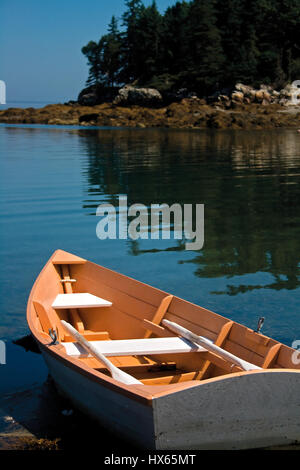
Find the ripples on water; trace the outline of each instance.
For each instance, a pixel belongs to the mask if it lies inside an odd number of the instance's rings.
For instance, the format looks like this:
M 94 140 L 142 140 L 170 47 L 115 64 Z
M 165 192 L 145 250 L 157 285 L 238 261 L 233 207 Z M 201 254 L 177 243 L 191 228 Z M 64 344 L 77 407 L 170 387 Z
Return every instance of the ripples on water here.
M 28 333 L 25 318 L 26 302 L 33 283 L 40 270 L 55 249 L 61 248 L 180 296 L 254 328 L 259 316 L 266 316 L 264 333 L 288 344 L 300 337 L 299 299 L 300 207 L 300 135 L 293 130 L 249 131 L 209 131 L 63 128 L 52 126 L 10 126 L 0 125 L 1 173 L 1 275 L 0 337 L 10 340 Z M 181 240 L 99 240 L 96 236 L 96 226 L 99 220 L 95 215 L 98 204 L 108 202 L 117 206 L 120 194 L 128 194 L 128 204 L 141 203 L 148 207 L 155 203 L 205 204 L 205 245 L 201 251 L 186 251 Z M 6 384 L 21 385 L 25 375 L 13 380 L 6 365 Z

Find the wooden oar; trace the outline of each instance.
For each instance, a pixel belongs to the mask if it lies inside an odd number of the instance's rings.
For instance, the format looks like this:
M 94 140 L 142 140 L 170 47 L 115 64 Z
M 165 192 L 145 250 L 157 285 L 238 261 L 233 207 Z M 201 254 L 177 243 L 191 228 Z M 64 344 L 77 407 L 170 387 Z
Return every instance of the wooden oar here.
M 121 370 L 111 363 L 104 355 L 97 351 L 97 349 L 88 341 L 71 325 L 67 321 L 61 320 L 62 325 L 71 336 L 86 350 L 94 357 L 102 363 L 110 372 L 112 377 L 116 380 L 128 385 L 135 384 L 143 385 L 141 382 L 130 375 Z
M 200 345 L 206 349 L 214 353 L 236 365 L 240 367 L 245 370 L 252 370 L 261 369 L 261 368 L 242 359 L 215 345 L 206 338 L 197 335 L 183 327 L 174 322 L 167 320 L 163 320 L 162 322 L 167 328 L 190 341 Z

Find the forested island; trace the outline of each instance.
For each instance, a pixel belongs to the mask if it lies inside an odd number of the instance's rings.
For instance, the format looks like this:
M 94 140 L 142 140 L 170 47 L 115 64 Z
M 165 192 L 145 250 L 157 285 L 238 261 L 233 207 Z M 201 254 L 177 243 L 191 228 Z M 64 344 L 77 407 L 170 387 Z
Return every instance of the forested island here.
M 82 52 L 88 58 L 89 70 L 88 85 L 96 84 L 105 87 L 114 87 L 129 83 L 157 89 L 161 92 L 174 91 L 184 87 L 200 96 L 206 96 L 221 88 L 229 88 L 240 82 L 256 87 L 263 83 L 277 89 L 282 88 L 289 82 L 300 78 L 300 0 L 203 0 L 181 1 L 168 8 L 164 14 L 159 14 L 155 0 L 148 8 L 139 0 L 125 0 L 126 9 L 119 22 L 114 15 L 108 27 L 108 33 L 99 38 L 99 42 L 91 41 L 83 47 Z
M 178 1 L 161 15 L 154 0 L 150 6 L 145 6 L 141 0 L 125 0 L 125 10 L 120 18 L 112 17 L 106 33 L 97 40 L 92 40 L 82 47 L 82 52 L 87 59 L 88 71 L 86 86 L 79 94 L 77 99 L 63 104 L 49 105 L 41 109 L 28 108 L 24 109 L 11 108 L 0 112 L 0 122 L 15 123 L 31 123 L 139 127 L 204 128 L 255 128 L 300 127 L 300 0 L 200 0 Z

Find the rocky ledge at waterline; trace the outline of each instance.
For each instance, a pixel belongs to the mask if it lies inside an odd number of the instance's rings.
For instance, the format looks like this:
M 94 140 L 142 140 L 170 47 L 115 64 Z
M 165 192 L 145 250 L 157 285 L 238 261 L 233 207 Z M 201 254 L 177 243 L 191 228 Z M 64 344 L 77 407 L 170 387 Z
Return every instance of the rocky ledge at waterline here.
M 185 99 L 180 102 L 164 107 L 152 109 L 139 106 L 123 107 L 107 104 L 89 106 L 58 104 L 46 106 L 40 109 L 30 108 L 25 109 L 15 108 L 0 111 L 0 122 L 11 124 L 24 124 L 73 125 L 96 126 L 127 127 L 139 127 L 143 128 L 150 127 L 175 128 L 212 128 L 221 129 L 225 128 L 242 129 L 262 129 L 280 127 L 300 127 L 300 107 L 296 106 L 285 108 L 277 104 L 263 105 L 253 104 L 249 105 L 239 104 L 233 105 L 231 109 L 223 109 L 217 106 L 211 106 L 204 104 L 199 99 Z
M 81 93 L 81 99 L 77 102 L 49 105 L 39 109 L 31 108 L 24 109 L 12 108 L 0 111 L 0 122 L 5 123 L 30 124 L 71 125 L 123 127 L 132 127 L 195 128 L 205 128 L 262 129 L 280 127 L 300 127 L 300 104 L 293 105 L 294 91 L 287 87 L 279 92 L 263 86 L 258 91 L 242 84 L 237 84 L 229 94 L 219 93 L 205 99 L 200 99 L 195 94 L 182 92 L 176 94 L 176 100 L 168 104 L 161 98 L 158 90 L 136 89 L 127 86 L 120 90 L 112 102 L 91 105 L 91 96 L 85 101 L 82 97 L 87 96 Z

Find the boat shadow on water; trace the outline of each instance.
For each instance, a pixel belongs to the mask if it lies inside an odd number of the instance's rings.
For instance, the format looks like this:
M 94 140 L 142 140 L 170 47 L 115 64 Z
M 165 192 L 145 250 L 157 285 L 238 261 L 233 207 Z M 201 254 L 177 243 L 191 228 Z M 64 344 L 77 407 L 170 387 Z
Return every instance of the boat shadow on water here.
M 69 400 L 59 394 L 50 375 L 43 380 L 41 373 L 37 374 L 35 382 L 31 383 L 32 368 L 36 368 L 36 362 L 43 364 L 42 356 L 33 337 L 29 334 L 7 344 L 8 355 L 11 360 L 14 355 L 14 362 L 10 361 L 10 375 L 19 377 L 17 384 L 13 383 L 10 388 L 13 392 L 0 393 L 0 450 L 29 450 L 42 451 L 70 450 L 78 445 L 83 448 L 95 448 L 104 453 L 117 449 L 121 451 L 127 449 L 134 451 L 132 444 L 117 438 L 90 418 L 73 407 Z M 22 378 L 24 374 L 28 377 L 29 383 Z M 103 448 L 99 448 L 99 437 L 101 440 Z M 22 388 L 17 387 L 22 381 Z
M 33 450 L 37 451 L 44 450 L 70 450 L 80 446 L 80 448 L 97 448 L 99 453 L 103 453 L 126 450 L 134 452 L 135 448 L 130 444 L 117 438 L 81 412 L 73 408 L 72 404 L 58 393 L 52 379 L 49 375 L 44 383 L 35 385 L 28 389 L 3 395 L 0 400 L 0 450 Z M 102 445 L 99 449 L 99 439 Z

